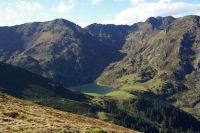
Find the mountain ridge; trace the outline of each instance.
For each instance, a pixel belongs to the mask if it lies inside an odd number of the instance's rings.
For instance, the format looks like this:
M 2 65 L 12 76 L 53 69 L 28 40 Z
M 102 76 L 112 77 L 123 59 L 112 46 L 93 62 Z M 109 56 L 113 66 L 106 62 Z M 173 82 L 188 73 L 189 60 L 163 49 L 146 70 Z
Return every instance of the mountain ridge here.
M 5 41 L 1 41 L 0 46 L 1 52 L 0 57 L 0 61 L 13 64 L 27 69 L 40 74 L 46 77 L 49 77 L 54 79 L 60 81 L 66 85 L 80 84 L 94 81 L 101 73 L 107 65 L 123 58 L 124 54 L 119 52 L 124 44 L 127 34 L 128 36 L 129 29 L 132 31 L 131 26 L 121 25 L 106 25 L 96 24 L 90 25 L 86 28 L 82 28 L 75 24 L 69 21 L 62 19 L 56 19 L 52 21 L 32 23 L 10 27 L 0 27 L 0 39 Z M 60 63 L 66 68 L 61 67 Z M 4 39 L 9 37 L 9 40 Z M 56 70 L 59 69 L 60 73 Z M 99 36 L 102 34 L 102 37 Z M 98 29 L 98 31 L 94 31 Z
M 67 86 L 82 84 L 94 81 L 99 84 L 119 88 L 120 91 L 98 96 L 82 94 L 68 90 L 61 84 L 51 80 L 40 77 L 30 76 L 25 81 L 23 76 L 27 71 L 17 71 L 21 68 L 14 68 L 15 72 L 9 72 L 15 76 L 5 73 L 1 76 L 2 86 L 21 92 L 18 88 L 26 90 L 23 96 L 36 103 L 62 110 L 81 114 L 105 120 L 109 120 L 115 123 L 126 127 L 148 132 L 159 132 L 160 130 L 168 132 L 174 132 L 199 131 L 199 124 L 200 116 L 199 111 L 200 107 L 199 98 L 199 79 L 200 75 L 199 70 L 199 46 L 200 18 L 197 16 L 187 16 L 182 18 L 160 17 L 147 19 L 146 22 L 141 22 L 128 26 L 106 25 L 95 24 L 82 28 L 73 23 L 63 20 L 57 20 L 41 23 L 28 24 L 12 27 L 6 27 L 0 28 L 0 61 L 6 62 L 27 69 L 44 76 L 58 81 Z M 14 87 L 6 81 L 17 84 Z M 73 99 L 75 96 L 83 98 L 81 99 Z M 2 73 L 6 70 L 7 66 L 3 68 Z M 16 82 L 14 76 L 18 77 Z M 45 83 L 41 84 L 39 79 Z M 66 94 L 71 94 L 71 97 Z

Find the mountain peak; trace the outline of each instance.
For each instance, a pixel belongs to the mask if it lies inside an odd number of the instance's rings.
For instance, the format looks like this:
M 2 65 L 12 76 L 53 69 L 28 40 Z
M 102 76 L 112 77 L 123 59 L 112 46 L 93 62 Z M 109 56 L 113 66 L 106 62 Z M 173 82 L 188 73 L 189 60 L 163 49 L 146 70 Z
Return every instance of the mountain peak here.
M 49 22 L 53 21 L 51 22 L 60 23 L 74 23 L 72 22 L 62 18 L 58 18 L 53 20 L 52 20 Z
M 175 18 L 171 16 L 163 17 L 157 16 L 159 17 L 154 18 L 156 17 L 151 17 L 146 20 L 145 22 L 150 23 L 155 27 L 156 27 L 160 29 L 164 29 L 175 20 Z
M 59 19 L 55 19 L 51 21 L 49 21 L 49 23 L 61 25 L 65 25 L 75 27 L 76 26 L 81 27 L 72 22 L 68 20 L 61 18 L 57 18 Z

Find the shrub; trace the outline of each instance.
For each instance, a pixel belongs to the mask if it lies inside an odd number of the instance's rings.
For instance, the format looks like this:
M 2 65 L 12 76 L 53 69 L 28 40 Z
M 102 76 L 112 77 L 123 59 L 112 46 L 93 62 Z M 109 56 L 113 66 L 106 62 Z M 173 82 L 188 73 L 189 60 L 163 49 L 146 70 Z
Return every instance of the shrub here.
M 12 118 L 16 118 L 20 115 L 19 114 L 18 112 L 11 112 L 9 113 L 4 113 L 4 115 L 5 115 Z

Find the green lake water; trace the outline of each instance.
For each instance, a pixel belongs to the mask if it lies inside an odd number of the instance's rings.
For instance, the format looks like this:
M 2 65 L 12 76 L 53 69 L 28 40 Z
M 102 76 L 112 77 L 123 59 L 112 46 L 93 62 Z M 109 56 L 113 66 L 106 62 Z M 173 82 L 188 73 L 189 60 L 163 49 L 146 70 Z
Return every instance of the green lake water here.
M 102 86 L 98 85 L 94 83 L 88 83 L 90 84 L 85 84 L 77 86 L 73 86 L 69 87 L 71 89 L 85 93 L 91 93 L 102 94 L 106 94 L 113 91 L 117 91 L 119 89 L 110 88 L 112 87 Z

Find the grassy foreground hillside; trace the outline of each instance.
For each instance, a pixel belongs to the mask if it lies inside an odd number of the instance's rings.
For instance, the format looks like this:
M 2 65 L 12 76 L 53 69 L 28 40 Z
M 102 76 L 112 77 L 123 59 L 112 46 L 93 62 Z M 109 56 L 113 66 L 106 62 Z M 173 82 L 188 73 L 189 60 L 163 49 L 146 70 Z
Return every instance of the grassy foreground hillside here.
M 109 132 L 116 133 L 136 133 L 138 132 L 132 130 L 109 123 L 79 115 L 77 115 L 65 112 L 60 111 L 47 107 L 37 105 L 30 102 L 25 101 L 0 93 L 0 132 L 18 132 L 22 133 L 23 132 L 28 132 L 49 133 L 57 132 L 62 133 L 77 133 L 81 132 L 86 133 L 92 133 L 96 131 L 96 133 L 105 133 Z

